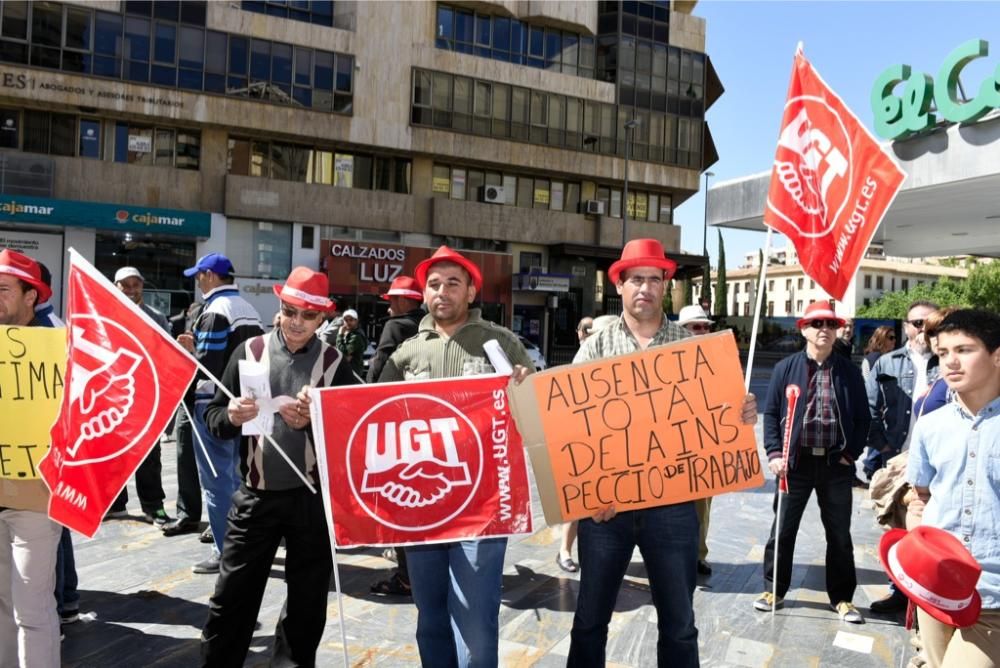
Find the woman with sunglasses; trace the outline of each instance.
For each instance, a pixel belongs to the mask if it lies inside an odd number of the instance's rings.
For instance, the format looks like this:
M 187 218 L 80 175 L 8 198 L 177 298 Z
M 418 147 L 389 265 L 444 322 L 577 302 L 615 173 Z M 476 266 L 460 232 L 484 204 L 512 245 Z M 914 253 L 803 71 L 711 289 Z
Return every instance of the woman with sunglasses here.
M 864 357 L 862 363 L 862 374 L 866 381 L 871 369 L 879 358 L 883 355 L 893 350 L 896 344 L 896 335 L 892 327 L 885 325 L 877 328 L 869 340 L 864 351 Z

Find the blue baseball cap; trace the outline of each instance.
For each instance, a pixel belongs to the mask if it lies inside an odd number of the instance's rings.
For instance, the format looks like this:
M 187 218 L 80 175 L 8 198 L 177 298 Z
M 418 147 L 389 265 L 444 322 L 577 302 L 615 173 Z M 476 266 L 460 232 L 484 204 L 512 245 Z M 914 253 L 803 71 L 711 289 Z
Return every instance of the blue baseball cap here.
M 199 272 L 206 271 L 211 271 L 221 277 L 228 277 L 234 273 L 234 267 L 230 260 L 225 256 L 219 253 L 210 253 L 199 258 L 195 266 L 184 270 L 183 275 L 190 278 Z

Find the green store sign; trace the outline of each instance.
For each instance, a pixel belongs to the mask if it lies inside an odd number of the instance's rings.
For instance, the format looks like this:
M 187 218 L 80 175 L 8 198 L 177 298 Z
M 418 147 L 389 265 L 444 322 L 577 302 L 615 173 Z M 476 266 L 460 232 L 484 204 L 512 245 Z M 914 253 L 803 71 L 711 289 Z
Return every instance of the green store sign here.
M 209 237 L 211 230 L 211 213 L 204 212 L 63 200 L 24 196 L 0 195 L 0 223 L 35 223 L 125 231 L 203 237 Z
M 990 76 L 980 84 L 978 92 L 971 100 L 963 102 L 958 97 L 959 77 L 964 67 L 977 58 L 988 56 L 988 41 L 974 39 L 963 43 L 948 55 L 941 67 L 936 80 L 921 72 L 912 72 L 910 66 L 903 64 L 889 67 L 877 79 L 871 93 L 871 99 L 876 133 L 883 138 L 896 139 L 924 130 L 935 125 L 938 117 L 931 110 L 932 99 L 937 113 L 942 119 L 956 123 L 973 122 L 1000 105 L 1000 63 Z M 901 95 L 896 95 L 893 91 L 899 83 L 904 83 Z

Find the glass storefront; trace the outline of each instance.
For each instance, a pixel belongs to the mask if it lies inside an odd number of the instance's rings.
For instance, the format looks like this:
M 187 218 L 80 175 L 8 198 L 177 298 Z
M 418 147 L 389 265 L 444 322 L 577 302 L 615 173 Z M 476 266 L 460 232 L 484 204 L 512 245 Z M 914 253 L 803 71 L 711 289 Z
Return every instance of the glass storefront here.
M 195 291 L 193 279 L 184 277 L 183 270 L 194 265 L 196 261 L 196 239 L 173 236 L 124 232 L 97 232 L 94 263 L 97 269 L 111 280 L 117 269 L 124 266 L 135 266 L 145 278 L 144 301 L 169 316 L 182 312 L 193 301 Z

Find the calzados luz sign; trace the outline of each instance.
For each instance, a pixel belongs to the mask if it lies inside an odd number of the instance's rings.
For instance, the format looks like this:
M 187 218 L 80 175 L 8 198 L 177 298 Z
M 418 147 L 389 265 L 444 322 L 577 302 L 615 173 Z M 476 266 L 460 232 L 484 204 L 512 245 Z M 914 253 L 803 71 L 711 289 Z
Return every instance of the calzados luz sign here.
M 532 527 L 527 470 L 521 440 L 509 410 L 506 388 L 509 378 L 501 376 L 484 377 L 318 389 L 312 390 L 314 435 L 323 492 L 336 546 L 415 544 L 531 533 Z

